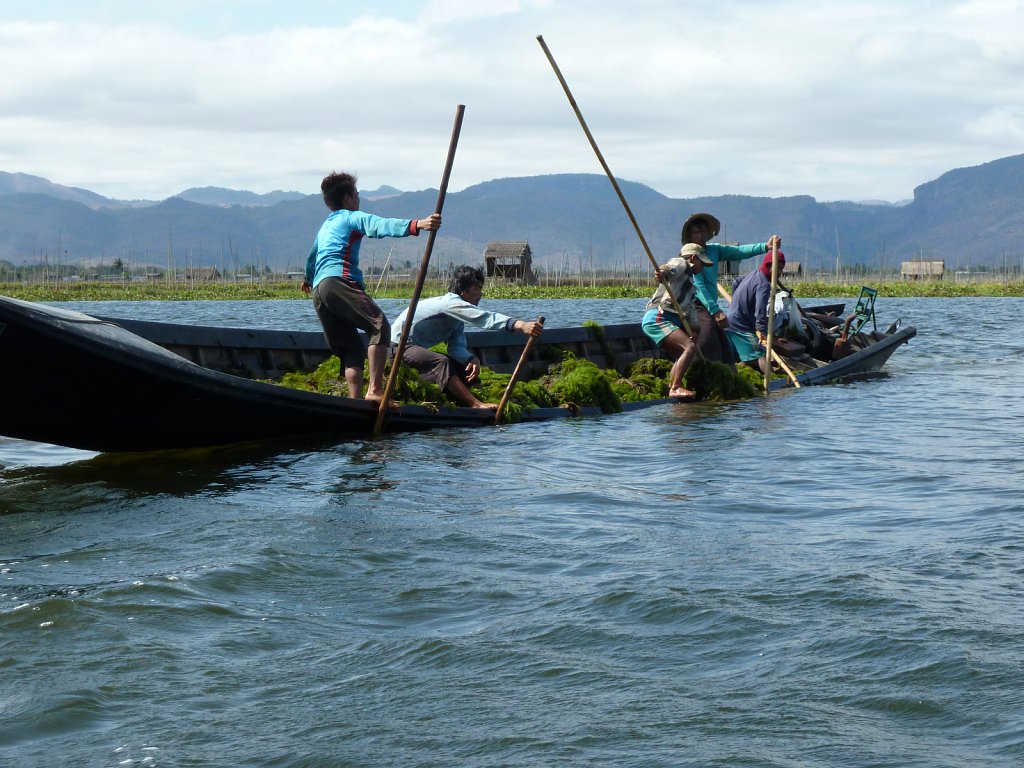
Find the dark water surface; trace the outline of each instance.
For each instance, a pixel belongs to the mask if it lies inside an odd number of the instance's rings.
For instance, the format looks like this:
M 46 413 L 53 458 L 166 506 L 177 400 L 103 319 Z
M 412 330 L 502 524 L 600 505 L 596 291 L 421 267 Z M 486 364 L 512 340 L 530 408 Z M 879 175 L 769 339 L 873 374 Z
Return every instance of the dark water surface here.
M 444 431 L 335 445 L 282 443 L 158 455 L 98 455 L 0 438 L 0 766 L 1018 766 L 1024 764 L 1024 373 L 1021 299 L 880 299 L 880 324 L 900 316 L 920 333 L 890 361 L 886 379 L 782 393 L 737 404 L 666 406 L 631 414 L 488 430 Z M 310 306 L 303 302 L 74 304 L 94 313 L 181 321 L 318 329 Z M 544 313 L 552 326 L 636 319 L 642 301 L 490 302 L 489 307 L 527 318 Z

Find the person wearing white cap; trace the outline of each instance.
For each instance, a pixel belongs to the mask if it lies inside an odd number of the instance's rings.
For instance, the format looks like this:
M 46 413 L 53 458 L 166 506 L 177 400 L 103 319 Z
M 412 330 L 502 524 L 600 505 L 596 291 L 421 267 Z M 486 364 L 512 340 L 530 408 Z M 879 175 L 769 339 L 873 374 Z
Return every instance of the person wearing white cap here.
M 682 386 L 683 376 L 696 356 L 697 350 L 698 317 L 696 311 L 696 293 L 694 279 L 711 262 L 702 246 L 689 244 L 682 246 L 680 254 L 659 267 L 657 275 L 659 286 L 647 305 L 642 325 L 645 334 L 675 360 L 669 376 L 669 396 L 688 399 L 696 397 L 694 392 Z

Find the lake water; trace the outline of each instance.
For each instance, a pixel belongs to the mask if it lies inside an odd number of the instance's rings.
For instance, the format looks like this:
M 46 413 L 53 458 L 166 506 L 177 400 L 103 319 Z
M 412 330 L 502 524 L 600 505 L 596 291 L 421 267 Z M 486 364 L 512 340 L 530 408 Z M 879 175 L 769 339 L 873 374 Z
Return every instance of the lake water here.
M 1024 335 L 1012 330 L 1024 312 L 1022 299 L 879 299 L 879 325 L 901 316 L 920 333 L 888 362 L 888 377 L 848 385 L 815 387 L 727 405 L 667 405 L 629 414 L 482 430 L 443 431 L 324 446 L 288 443 L 144 456 L 99 455 L 0 438 L 0 766 L 34 766 L 1019 766 L 1024 764 Z M 73 304 L 89 312 L 185 322 L 319 329 L 307 301 Z M 525 318 L 544 313 L 550 326 L 637 319 L 644 301 L 487 302 L 488 307 Z M 382 302 L 392 318 L 403 302 Z

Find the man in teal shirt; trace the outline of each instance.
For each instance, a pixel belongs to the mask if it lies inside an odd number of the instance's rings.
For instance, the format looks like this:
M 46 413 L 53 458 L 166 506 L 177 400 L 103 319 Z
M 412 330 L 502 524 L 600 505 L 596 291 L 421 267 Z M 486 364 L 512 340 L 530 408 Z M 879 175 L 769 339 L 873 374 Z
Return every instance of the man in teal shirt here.
M 735 246 L 717 243 L 707 243 L 711 238 L 718 235 L 721 226 L 718 219 L 707 213 L 695 213 L 688 217 L 683 225 L 681 235 L 682 244 L 693 243 L 704 247 L 711 263 L 705 266 L 699 274 L 694 275 L 694 282 L 697 294 L 697 312 L 700 328 L 697 343 L 705 359 L 734 364 L 731 344 L 724 330 L 728 327 L 728 318 L 718 303 L 718 265 L 721 260 L 738 261 L 770 251 L 773 244 L 781 248 L 781 238 L 777 235 L 771 235 L 766 242 Z

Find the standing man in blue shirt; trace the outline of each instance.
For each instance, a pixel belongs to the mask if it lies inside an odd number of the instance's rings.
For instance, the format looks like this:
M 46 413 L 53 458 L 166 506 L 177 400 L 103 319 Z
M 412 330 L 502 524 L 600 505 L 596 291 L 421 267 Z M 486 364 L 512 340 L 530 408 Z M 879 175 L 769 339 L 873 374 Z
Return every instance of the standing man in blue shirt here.
M 341 359 L 350 398 L 362 398 L 363 360 L 368 357 L 369 377 L 366 399 L 380 402 L 384 395 L 383 376 L 391 331 L 387 318 L 366 291 L 359 263 L 359 251 L 362 238 L 405 237 L 439 229 L 442 215 L 435 213 L 421 219 L 384 218 L 360 211 L 360 202 L 354 174 L 333 172 L 322 180 L 321 189 L 325 203 L 332 212 L 321 227 L 307 259 L 302 291 L 312 295 L 314 306 L 331 351 Z M 368 334 L 368 347 L 365 352 L 359 330 Z

